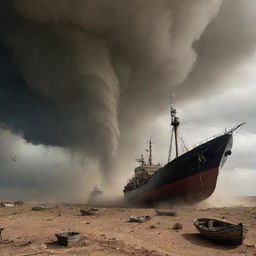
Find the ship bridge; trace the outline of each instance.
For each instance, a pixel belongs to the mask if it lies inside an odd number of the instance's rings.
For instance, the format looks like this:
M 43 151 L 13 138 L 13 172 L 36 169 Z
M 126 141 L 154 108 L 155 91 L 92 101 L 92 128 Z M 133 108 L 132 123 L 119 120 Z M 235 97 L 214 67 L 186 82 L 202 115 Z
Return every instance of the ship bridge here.
M 153 175 L 157 170 L 161 168 L 161 165 L 160 164 L 154 165 L 149 165 L 145 164 L 147 165 L 140 166 L 136 168 L 135 169 L 135 175 L 136 177 L 143 173 L 143 172 L 148 171 L 146 172 L 150 175 Z

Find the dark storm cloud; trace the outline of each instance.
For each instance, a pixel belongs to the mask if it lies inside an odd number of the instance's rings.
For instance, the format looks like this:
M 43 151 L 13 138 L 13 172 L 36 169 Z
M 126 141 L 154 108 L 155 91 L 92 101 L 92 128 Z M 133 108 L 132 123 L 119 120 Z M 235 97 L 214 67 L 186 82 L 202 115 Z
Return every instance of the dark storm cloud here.
M 5 92 L 2 99 L 3 109 L 0 118 L 2 124 L 20 134 L 28 141 L 33 143 L 68 148 L 98 158 L 104 169 L 108 169 L 109 164 L 118 147 L 120 122 L 123 129 L 129 120 L 131 125 L 140 120 L 142 115 L 146 118 L 161 109 L 161 102 L 170 88 L 184 80 L 196 58 L 196 54 L 191 47 L 194 41 L 199 39 L 206 26 L 217 13 L 221 0 L 206 1 L 201 0 L 193 1 L 164 0 L 158 1 L 107 1 L 97 0 L 93 1 L 69 0 L 17 0 L 9 1 L 1 0 L 1 19 L 2 60 L 12 72 L 4 75 L 17 77 L 14 82 L 5 78 L 1 89 Z M 9 106 L 9 101 L 14 101 L 13 106 Z M 126 128 L 122 132 L 125 137 Z
M 256 2 L 252 0 L 242 1 L 244 0 L 225 0 L 221 6 L 219 14 L 209 25 L 199 41 L 194 44 L 194 47 L 199 56 L 192 71 L 183 84 L 177 89 L 177 97 L 183 98 L 185 100 L 195 97 L 199 98 L 203 95 L 210 95 L 214 96 L 215 93 L 220 93 L 229 87 L 244 86 L 242 81 L 235 81 L 224 84 L 221 82 L 225 79 L 229 80 L 229 77 L 232 78 L 232 72 L 255 53 L 256 47 L 256 31 L 254 27 L 256 19 Z
M 14 62 L 13 57 L 9 50 L 0 42 L 0 113 L 2 126 L 8 125 L 8 128 L 17 133 L 19 133 L 29 142 L 36 144 L 59 145 L 61 143 L 58 136 L 53 136 L 54 134 L 58 134 L 58 130 L 63 129 L 69 130 L 62 121 L 64 118 L 62 117 L 63 113 L 61 112 L 53 101 L 43 97 L 31 89 L 23 78 Z M 55 125 L 47 125 L 51 123 Z M 68 115 L 65 116 L 68 120 Z

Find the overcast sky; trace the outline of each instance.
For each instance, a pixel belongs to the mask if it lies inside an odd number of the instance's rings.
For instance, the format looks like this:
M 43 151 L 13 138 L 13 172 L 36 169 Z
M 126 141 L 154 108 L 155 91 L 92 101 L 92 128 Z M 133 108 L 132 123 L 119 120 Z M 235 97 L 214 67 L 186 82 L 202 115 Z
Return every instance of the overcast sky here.
M 95 1 L 95 6 L 90 6 L 96 13 L 95 18 L 84 16 L 77 10 L 89 7 L 80 1 L 65 1 L 61 9 L 59 0 L 52 1 L 48 9 L 39 1 L 41 12 L 36 13 L 33 1 L 0 1 L 3 11 L 1 21 L 12 25 L 0 27 L 0 124 L 0 198 L 86 200 L 89 192 L 95 184 L 108 183 L 111 191 L 121 195 L 122 189 L 136 166 L 135 158 L 145 151 L 149 137 L 153 140 L 153 158 L 155 162 L 166 163 L 170 137 L 169 90 L 175 94 L 174 101 L 181 120 L 181 130 L 183 138 L 190 149 L 195 144 L 242 122 L 247 123 L 234 137 L 233 152 L 221 171 L 217 188 L 236 195 L 256 195 L 256 119 L 255 115 L 256 79 L 256 31 L 254 27 L 256 19 L 256 4 L 254 0 L 212 0 L 207 3 L 203 1 L 150 1 L 141 5 L 135 0 L 125 8 L 115 5 L 115 0 L 101 6 L 101 1 Z M 115 13 L 113 20 L 105 13 Z M 122 33 L 126 29 L 130 40 Z M 80 82 L 86 85 L 81 91 Z

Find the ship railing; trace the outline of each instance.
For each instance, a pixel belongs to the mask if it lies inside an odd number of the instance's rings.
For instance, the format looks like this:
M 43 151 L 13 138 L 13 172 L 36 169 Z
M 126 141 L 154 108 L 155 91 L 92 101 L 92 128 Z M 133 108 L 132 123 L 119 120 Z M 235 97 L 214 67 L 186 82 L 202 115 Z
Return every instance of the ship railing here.
M 225 132 L 219 133 L 205 139 L 200 141 L 200 142 L 197 143 L 193 145 L 193 148 L 197 147 L 212 140 L 221 136 L 227 133 L 227 131 L 225 128 Z
M 194 146 L 193 144 L 193 148 L 194 148 L 208 142 L 209 141 L 216 138 L 226 134 L 233 134 L 235 131 L 238 132 L 240 128 L 244 126 L 245 124 L 245 122 L 239 124 L 234 127 L 230 128 L 229 129 L 225 128 L 224 132 L 219 133 L 214 135 L 215 136 L 211 136 L 211 137 L 201 141 L 200 142 L 195 144 Z

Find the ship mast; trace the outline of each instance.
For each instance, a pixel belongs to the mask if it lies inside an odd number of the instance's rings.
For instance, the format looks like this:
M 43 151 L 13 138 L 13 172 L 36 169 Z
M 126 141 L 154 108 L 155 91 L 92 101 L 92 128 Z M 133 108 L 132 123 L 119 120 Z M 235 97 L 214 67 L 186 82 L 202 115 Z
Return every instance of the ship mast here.
M 170 97 L 170 105 L 171 123 L 172 127 L 173 125 L 171 139 L 170 144 L 170 148 L 169 152 L 168 163 L 171 159 L 171 153 L 172 149 L 173 133 L 174 133 L 175 144 L 176 158 L 179 156 L 178 147 L 178 131 L 179 123 L 180 125 L 179 119 L 176 115 L 176 109 L 173 107 L 172 102 Z
M 152 142 L 150 137 L 149 144 L 149 154 L 148 165 L 152 165 Z

